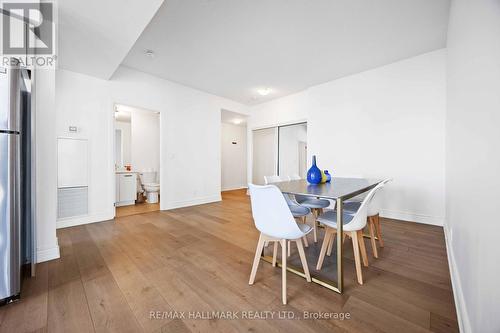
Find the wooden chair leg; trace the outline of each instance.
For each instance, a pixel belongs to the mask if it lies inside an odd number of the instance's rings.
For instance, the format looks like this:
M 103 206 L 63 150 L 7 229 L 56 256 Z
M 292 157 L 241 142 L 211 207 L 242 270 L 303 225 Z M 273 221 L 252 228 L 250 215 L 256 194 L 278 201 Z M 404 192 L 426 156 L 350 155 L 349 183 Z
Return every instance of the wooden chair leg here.
M 314 243 L 317 243 L 317 221 L 318 213 L 317 209 L 312 209 L 313 217 L 314 217 L 313 226 L 313 235 Z
M 335 239 L 336 229 L 332 229 L 334 230 L 334 232 L 331 238 L 330 239 L 328 246 L 327 255 L 330 256 L 331 256 L 332 251 L 333 247 L 333 244 Z
M 302 239 L 303 239 L 304 245 L 306 247 L 308 247 L 309 246 L 307 236 L 306 234 Z M 306 216 L 305 216 L 301 217 L 301 219 L 302 223 L 306 224 L 307 223 Z
M 279 242 L 275 241 L 273 247 L 273 253 L 272 266 L 275 267 L 276 267 L 277 253 L 278 247 L 278 243 Z
M 377 236 L 379 243 L 380 247 L 384 247 L 384 242 L 382 238 L 381 228 L 379 215 L 377 214 L 378 215 L 374 216 L 374 220 L 376 229 Z
M 301 239 L 299 239 L 295 241 L 298 249 L 299 254 L 304 271 L 304 272 L 306 276 L 306 280 L 309 282 L 311 282 L 311 278 L 307 262 L 304 250 Z
M 372 217 L 368 217 L 368 224 L 370 236 L 371 244 L 374 258 L 378 258 L 378 252 L 375 237 L 375 230 L 374 232 L 375 226 Z
M 253 264 L 249 281 L 250 286 L 254 283 L 256 274 L 260 260 L 260 259 L 264 245 L 264 237 L 261 232 L 259 238 L 254 258 Z
M 287 247 L 287 243 L 286 239 L 281 241 L 282 249 L 282 300 L 283 304 L 287 304 L 286 285 L 286 277 L 287 257 L 287 253 L 286 249 Z
M 362 259 L 363 261 L 363 265 L 366 267 L 368 267 L 368 259 L 365 244 L 362 230 L 358 230 L 357 232 L 358 242 Z
M 318 257 L 318 262 L 316 268 L 316 270 L 320 270 L 322 266 L 327 249 L 329 241 L 332 236 L 333 232 L 333 228 L 325 227 L 325 235 L 320 252 L 319 259 Z
M 352 231 L 351 235 L 353 246 L 353 251 L 355 260 L 355 264 L 357 276 L 358 283 L 362 285 L 363 283 L 362 274 L 361 263 L 359 247 L 357 233 Z
M 290 257 L 291 253 L 291 241 L 288 241 L 287 252 L 287 256 Z

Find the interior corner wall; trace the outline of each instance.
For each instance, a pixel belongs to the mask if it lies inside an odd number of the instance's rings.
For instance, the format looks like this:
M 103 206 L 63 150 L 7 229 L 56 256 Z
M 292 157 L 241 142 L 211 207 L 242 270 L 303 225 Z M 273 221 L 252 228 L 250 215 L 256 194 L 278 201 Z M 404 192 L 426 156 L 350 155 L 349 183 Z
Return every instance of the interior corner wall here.
M 35 159 L 36 187 L 36 261 L 41 262 L 59 258 L 60 254 L 56 233 L 57 203 L 57 174 L 55 171 L 57 168 L 57 149 L 55 133 L 56 129 L 54 120 L 56 116 L 55 99 L 55 70 L 40 69 L 35 71 L 34 76 L 34 85 L 33 94 L 36 129 L 36 155 Z
M 65 70 L 56 70 L 56 116 L 57 130 L 53 133 L 54 146 L 56 136 L 76 136 L 89 139 L 89 216 L 57 222 L 57 227 L 63 227 L 106 220 L 114 217 L 115 186 L 114 167 L 114 118 L 113 105 L 117 103 L 161 112 L 160 158 L 161 162 L 160 183 L 162 195 L 160 205 L 162 210 L 216 201 L 220 200 L 221 181 L 220 140 L 221 108 L 247 114 L 246 107 L 238 103 L 126 68 L 119 67 L 112 79 L 108 81 Z M 77 134 L 68 132 L 68 126 L 77 126 L 78 130 Z M 57 169 L 55 163 L 47 173 L 55 173 Z
M 312 155 L 317 155 L 319 167 L 340 176 L 357 175 L 376 178 L 393 178 L 394 180 L 384 191 L 382 215 L 386 217 L 438 225 L 443 225 L 445 212 L 444 189 L 444 154 L 446 98 L 446 50 L 442 49 L 312 87 L 300 93 L 251 107 L 248 127 L 249 145 L 253 129 L 308 120 L 308 166 Z M 252 175 L 252 147 L 249 146 L 249 174 Z
M 497 207 L 499 201 L 500 173 L 500 2 L 496 0 L 481 0 L 475 1 L 453 0 L 451 5 L 448 36 L 447 76 L 448 80 L 446 126 L 446 229 L 448 254 L 460 328 L 462 332 L 500 332 L 500 289 L 497 281 L 500 274 L 497 245 L 500 232 Z

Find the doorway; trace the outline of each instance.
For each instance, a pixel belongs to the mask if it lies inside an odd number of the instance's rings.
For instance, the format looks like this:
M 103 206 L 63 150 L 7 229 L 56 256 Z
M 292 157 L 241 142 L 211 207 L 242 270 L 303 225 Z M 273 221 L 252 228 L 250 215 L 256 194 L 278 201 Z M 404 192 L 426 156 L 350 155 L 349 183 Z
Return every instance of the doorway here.
M 239 190 L 247 187 L 247 116 L 242 114 L 226 110 L 221 110 L 221 191 L 226 191 Z
M 155 211 L 160 209 L 160 132 L 160 112 L 115 103 L 114 110 L 114 156 L 115 166 L 114 170 L 115 188 L 115 216 L 119 217 Z

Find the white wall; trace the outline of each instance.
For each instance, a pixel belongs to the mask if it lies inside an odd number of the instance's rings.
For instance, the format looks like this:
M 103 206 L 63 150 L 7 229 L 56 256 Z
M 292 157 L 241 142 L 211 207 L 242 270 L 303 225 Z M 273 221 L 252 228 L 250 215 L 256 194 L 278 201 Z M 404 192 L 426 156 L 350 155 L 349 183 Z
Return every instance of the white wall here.
M 247 186 L 247 137 L 246 126 L 242 126 L 225 123 L 221 123 L 221 172 L 222 190 L 228 190 L 241 188 Z M 232 143 L 236 141 L 236 145 Z
M 319 167 L 340 175 L 358 174 L 367 177 L 394 178 L 394 182 L 384 192 L 382 215 L 400 219 L 442 225 L 444 218 L 444 125 L 446 102 L 445 49 L 433 52 L 316 86 L 297 94 L 253 107 L 249 121 L 249 136 L 252 128 L 308 120 L 308 156 L 317 155 Z M 252 147 L 248 147 L 250 159 Z
M 499 202 L 500 176 L 500 3 L 496 0 L 480 0 L 476 1 L 456 0 L 452 2 L 448 35 L 448 103 L 446 121 L 446 191 L 447 205 L 446 234 L 454 291 L 462 332 L 500 332 L 500 289 L 497 284 L 500 271 L 497 246 L 500 229 L 497 207 Z
M 132 163 L 131 154 L 131 123 L 129 122 L 119 121 L 115 121 L 115 129 L 120 129 L 121 131 L 121 137 L 122 153 L 123 165 L 129 165 Z M 159 136 L 157 141 L 159 142 Z
M 130 144 L 131 150 L 131 164 L 133 169 L 138 171 L 153 170 L 157 172 L 157 177 L 159 180 L 160 162 L 160 119 L 159 114 L 152 112 L 135 110 L 131 112 L 131 140 Z
M 162 194 L 161 209 L 167 209 L 220 200 L 221 181 L 220 142 L 220 129 L 221 109 L 228 109 L 245 114 L 247 109 L 240 104 L 126 68 L 120 67 L 110 81 L 101 80 L 88 76 L 59 69 L 56 74 L 56 112 L 57 130 L 52 136 L 62 136 L 86 137 L 89 141 L 90 166 L 89 185 L 89 216 L 57 223 L 59 227 L 110 219 L 114 217 L 114 163 L 113 152 L 114 104 L 118 103 L 161 112 L 161 168 L 160 173 Z M 73 134 L 66 131 L 69 125 L 79 126 L 79 133 Z M 52 169 L 46 173 L 56 172 L 55 164 Z
M 57 196 L 57 143 L 55 134 L 56 130 L 56 125 L 54 121 L 56 117 L 55 98 L 55 70 L 50 70 L 41 69 L 35 71 L 33 97 L 35 106 L 36 128 L 36 231 L 37 262 L 41 262 L 53 259 L 59 257 L 59 249 L 56 234 Z

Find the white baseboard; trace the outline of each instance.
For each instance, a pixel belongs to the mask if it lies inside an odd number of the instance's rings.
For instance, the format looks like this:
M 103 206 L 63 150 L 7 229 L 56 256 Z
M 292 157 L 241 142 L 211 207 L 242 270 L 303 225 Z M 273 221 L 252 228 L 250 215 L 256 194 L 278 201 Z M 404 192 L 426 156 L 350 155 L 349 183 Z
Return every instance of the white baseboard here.
M 444 222 L 444 218 L 443 217 L 420 214 L 390 210 L 382 209 L 379 215 L 382 217 L 400 220 L 420 223 L 439 226 L 443 226 Z
M 229 187 L 225 187 L 220 190 L 223 191 L 229 191 L 233 190 L 246 189 L 247 187 L 248 186 L 240 185 L 239 186 Z
M 448 261 L 452 284 L 453 292 L 457 315 L 457 318 L 460 332 L 467 333 L 472 332 L 465 301 L 461 283 L 455 259 L 451 245 L 452 239 L 451 241 L 448 228 L 445 223 L 444 230 L 446 245 Z
M 106 213 L 102 213 L 93 215 L 89 215 L 76 217 L 61 219 L 57 220 L 56 225 L 57 229 L 92 223 L 105 221 L 110 220 L 114 218 L 114 212 L 108 212 Z
M 221 201 L 221 195 L 219 194 L 220 195 L 216 195 L 210 196 L 197 198 L 189 200 L 176 201 L 174 202 L 166 203 L 165 206 L 161 206 L 160 210 L 167 210 L 186 207 L 204 204 Z
M 38 264 L 39 263 L 56 259 L 60 258 L 60 252 L 59 247 L 57 244 L 56 246 L 44 249 L 37 249 L 37 256 L 36 260 Z

